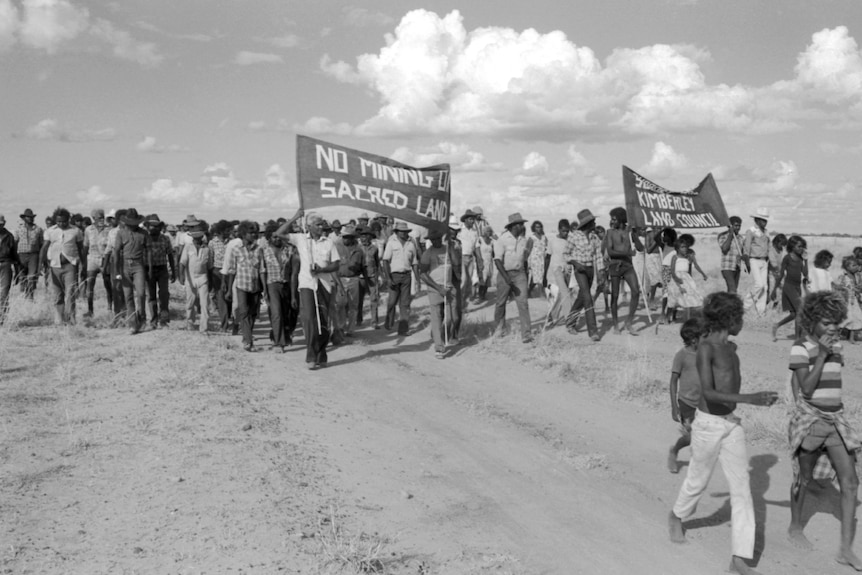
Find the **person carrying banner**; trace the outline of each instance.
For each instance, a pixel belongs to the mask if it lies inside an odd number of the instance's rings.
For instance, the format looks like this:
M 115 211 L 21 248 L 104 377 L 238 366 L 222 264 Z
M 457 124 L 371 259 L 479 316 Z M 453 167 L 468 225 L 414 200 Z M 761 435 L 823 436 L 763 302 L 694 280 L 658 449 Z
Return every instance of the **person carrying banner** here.
M 753 285 L 744 298 L 746 311 L 753 307 L 758 315 L 763 315 L 766 311 L 768 279 L 768 262 L 770 241 L 770 235 L 766 228 L 770 217 L 768 211 L 764 208 L 759 208 L 753 216 L 755 224 L 745 233 L 742 258 L 750 272 L 753 280 Z
M 739 234 L 742 222 L 741 218 L 733 216 L 729 218 L 731 224 L 726 231 L 719 234 L 717 239 L 721 252 L 721 273 L 725 281 L 728 293 L 736 293 L 739 283 L 742 261 L 742 250 L 741 252 L 742 241 Z M 746 264 L 746 271 L 748 271 L 747 262 Z
M 338 251 L 331 241 L 322 234 L 322 218 L 317 215 L 310 216 L 307 223 L 308 233 L 289 233 L 292 224 L 301 218 L 305 212 L 301 207 L 293 217 L 282 224 L 273 234 L 296 246 L 300 259 L 300 268 L 298 280 L 300 303 L 300 317 L 306 341 L 306 362 L 309 369 L 315 370 L 326 366 L 328 359 L 326 348 L 330 338 L 329 321 L 330 300 L 333 289 L 331 273 L 338 271 L 340 263 Z
M 531 321 L 528 305 L 528 281 L 525 264 L 529 256 L 528 240 L 525 236 L 525 220 L 519 213 L 510 214 L 504 231 L 496 242 L 494 248 L 494 262 L 498 271 L 497 292 L 494 317 L 494 329 L 495 335 L 503 335 L 505 331 L 505 319 L 506 305 L 510 295 L 514 297 L 518 309 L 522 340 L 525 343 L 532 342 Z
M 431 245 L 422 253 L 419 266 L 422 279 L 429 288 L 428 295 L 431 319 L 431 334 L 434 345 L 436 359 L 443 359 L 445 355 L 445 344 L 444 329 L 449 330 L 449 325 L 444 324 L 444 317 L 447 323 L 451 322 L 453 318 L 452 308 L 454 307 L 456 294 L 455 285 L 454 267 L 458 261 L 452 245 L 448 243 L 444 245 L 443 240 L 444 232 L 439 229 L 431 229 L 428 234 L 428 238 Z M 449 312 L 444 311 L 448 306 Z
M 594 264 L 599 242 L 594 232 L 596 225 L 594 216 L 587 208 L 578 213 L 578 228 L 569 232 L 564 258 L 574 267 L 573 275 L 578 286 L 578 294 L 567 317 L 566 325 L 569 333 L 576 333 L 577 321 L 583 310 L 586 317 L 586 323 L 589 336 L 592 341 L 599 341 L 596 319 L 591 290 L 594 272 Z
M 383 253 L 382 264 L 384 271 L 384 276 L 389 292 L 385 328 L 390 331 L 395 325 L 396 305 L 399 311 L 399 319 L 397 329 L 398 335 L 408 335 L 409 317 L 409 312 L 411 301 L 411 288 L 412 276 L 414 272 L 418 274 L 418 256 L 415 244 L 409 236 L 411 230 L 405 222 L 398 222 L 394 228 L 393 234 L 387 242 Z

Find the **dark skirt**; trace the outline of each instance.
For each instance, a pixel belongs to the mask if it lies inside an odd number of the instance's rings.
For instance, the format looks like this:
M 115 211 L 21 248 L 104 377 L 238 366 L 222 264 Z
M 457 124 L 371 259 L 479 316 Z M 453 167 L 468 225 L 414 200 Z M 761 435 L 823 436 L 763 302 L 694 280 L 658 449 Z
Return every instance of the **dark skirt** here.
M 789 283 L 785 280 L 782 291 L 782 310 L 789 313 L 797 313 L 801 305 L 802 295 L 801 284 L 797 284 Z

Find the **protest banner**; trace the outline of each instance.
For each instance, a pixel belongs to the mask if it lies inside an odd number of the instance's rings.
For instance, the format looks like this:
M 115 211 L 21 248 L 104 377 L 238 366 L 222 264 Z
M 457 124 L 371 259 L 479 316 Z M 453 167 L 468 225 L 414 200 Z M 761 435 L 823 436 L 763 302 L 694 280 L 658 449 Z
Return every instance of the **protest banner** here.
M 685 191 L 670 191 L 643 177 L 624 165 L 623 176 L 624 190 L 629 221 L 633 227 L 712 228 L 729 226 L 729 218 L 712 174 L 708 174 L 694 189 Z
M 297 179 L 301 207 L 306 210 L 332 206 L 348 206 L 376 212 L 428 228 L 447 230 L 450 204 L 450 164 L 442 164 L 424 168 L 415 168 L 385 157 L 352 149 L 297 134 Z

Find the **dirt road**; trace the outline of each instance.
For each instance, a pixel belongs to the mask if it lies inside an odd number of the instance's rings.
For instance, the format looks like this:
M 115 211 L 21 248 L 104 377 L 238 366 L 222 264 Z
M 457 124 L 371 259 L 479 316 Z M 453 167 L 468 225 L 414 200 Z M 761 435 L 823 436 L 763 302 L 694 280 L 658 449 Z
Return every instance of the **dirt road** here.
M 670 361 L 680 343 L 675 329 L 645 330 L 637 336 L 606 336 L 596 345 L 585 337 L 553 332 L 526 348 L 517 339 L 487 340 L 470 337 L 444 361 L 433 358 L 427 327 L 405 338 L 362 329 L 352 344 L 334 349 L 327 369 L 309 373 L 303 366 L 304 348 L 295 345 L 287 354 L 243 353 L 236 338 L 167 330 L 128 337 L 123 332 L 82 328 L 34 328 L 5 334 L 0 354 L 2 446 L 0 567 L 8 573 L 328 573 L 352 571 L 426 574 L 505 573 L 707 574 L 724 572 L 730 556 L 729 501 L 722 473 L 716 473 L 694 519 L 686 523 L 690 543 L 679 547 L 668 542 L 665 520 L 685 471 L 673 476 L 666 470 L 666 450 L 677 434 L 663 402 Z M 758 518 L 757 564 L 762 573 L 847 573 L 832 560 L 838 537 L 834 492 L 813 499 L 808 532 L 817 549 L 806 554 L 787 544 L 789 465 L 785 450 L 759 442 L 750 449 L 753 494 Z M 788 342 L 773 344 L 756 324 L 739 336 L 744 377 L 780 390 L 785 383 Z M 491 308 L 473 312 L 469 332 L 482 333 Z M 862 352 L 850 348 L 847 368 L 857 381 Z M 537 319 L 545 308 L 531 300 Z

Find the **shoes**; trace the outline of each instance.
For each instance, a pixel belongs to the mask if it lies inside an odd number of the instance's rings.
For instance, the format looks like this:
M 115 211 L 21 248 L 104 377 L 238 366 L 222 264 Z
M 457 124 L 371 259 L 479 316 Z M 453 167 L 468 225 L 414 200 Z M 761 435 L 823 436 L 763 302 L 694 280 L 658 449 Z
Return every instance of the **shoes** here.
M 437 350 L 436 352 L 435 350 L 435 358 L 438 359 L 444 359 L 445 357 L 445 352 L 441 350 Z
M 309 363 L 308 362 L 307 367 L 309 370 L 317 370 L 320 368 L 320 364 L 318 363 Z
M 255 349 L 252 343 L 244 343 L 243 346 L 244 351 L 249 352 L 253 352 L 256 350 Z
M 590 337 L 590 338 L 593 342 L 597 342 L 600 341 L 600 338 L 598 334 L 592 334 Z
M 136 328 L 130 328 L 129 331 L 129 335 L 135 335 L 139 333 L 139 330 Z

